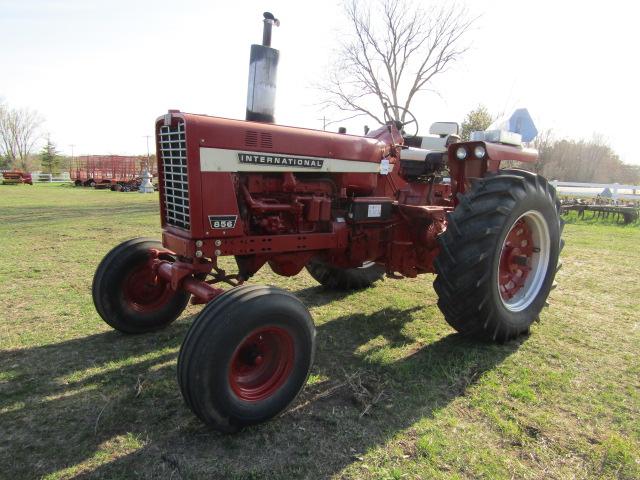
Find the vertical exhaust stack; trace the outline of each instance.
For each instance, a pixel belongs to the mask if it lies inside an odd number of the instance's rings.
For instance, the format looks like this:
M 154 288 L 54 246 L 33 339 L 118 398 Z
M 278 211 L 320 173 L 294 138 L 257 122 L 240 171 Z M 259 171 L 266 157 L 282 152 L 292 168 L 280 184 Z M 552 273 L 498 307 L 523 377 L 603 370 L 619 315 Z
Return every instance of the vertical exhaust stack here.
M 271 35 L 273 25 L 279 26 L 280 22 L 269 12 L 264 12 L 264 24 L 262 45 L 251 45 L 246 115 L 246 120 L 270 123 L 274 123 L 277 68 L 279 57 L 279 51 L 271 47 Z

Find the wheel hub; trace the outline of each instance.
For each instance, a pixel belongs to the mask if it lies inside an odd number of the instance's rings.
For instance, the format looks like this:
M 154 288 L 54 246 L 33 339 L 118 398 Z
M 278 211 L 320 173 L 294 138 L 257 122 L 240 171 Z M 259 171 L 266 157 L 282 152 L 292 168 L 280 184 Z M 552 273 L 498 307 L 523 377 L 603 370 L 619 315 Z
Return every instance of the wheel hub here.
M 123 292 L 125 300 L 131 309 L 144 313 L 156 310 L 166 303 L 171 296 L 172 292 L 169 284 L 165 282 L 160 278 L 155 276 L 151 268 L 145 263 L 132 271 L 126 279 L 123 285 Z
M 284 329 L 272 326 L 253 331 L 242 341 L 233 354 L 229 370 L 229 382 L 233 391 L 240 399 L 252 402 L 264 400 L 272 396 L 285 382 L 290 375 L 294 364 L 294 353 L 293 340 L 290 334 Z
M 505 237 L 500 254 L 497 279 L 499 293 L 505 307 L 512 311 L 521 311 L 531 304 L 536 297 L 541 288 L 548 268 L 550 239 L 548 225 L 540 212 L 532 210 L 520 216 L 510 229 Z
M 499 272 L 499 286 L 501 295 L 504 300 L 509 300 L 522 289 L 529 273 L 531 269 L 530 265 L 533 252 L 533 238 L 532 233 L 526 222 L 521 217 L 513 226 L 507 235 L 501 253 Z

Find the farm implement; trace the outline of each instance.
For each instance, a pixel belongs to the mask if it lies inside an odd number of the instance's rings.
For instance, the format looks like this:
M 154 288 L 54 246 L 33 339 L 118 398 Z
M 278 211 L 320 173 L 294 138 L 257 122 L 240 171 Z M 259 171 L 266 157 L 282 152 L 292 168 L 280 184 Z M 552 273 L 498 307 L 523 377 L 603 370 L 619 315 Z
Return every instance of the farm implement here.
M 8 171 L 2 173 L 2 184 L 7 185 L 11 185 L 24 184 L 33 185 L 32 175 L 29 173 L 18 171 Z
M 578 219 L 601 219 L 606 220 L 611 219 L 618 223 L 625 224 L 630 224 L 638 221 L 640 214 L 640 208 L 626 205 L 607 205 L 595 204 L 573 203 L 563 203 L 561 206 L 561 214 L 566 214 L 572 211 L 577 212 Z M 585 213 L 590 213 L 590 216 L 585 217 Z
M 344 290 L 368 288 L 384 277 L 400 279 L 435 273 L 434 286 L 444 318 L 458 332 L 478 339 L 503 342 L 528 333 L 532 323 L 538 318 L 553 284 L 561 245 L 560 205 L 553 187 L 542 177 L 523 170 L 499 168 L 502 161 L 534 162 L 537 152 L 523 149 L 512 133 L 499 142 L 460 142 L 457 123 L 434 123 L 427 134 L 419 137 L 417 119 L 407 110 L 402 122 L 392 114 L 402 107 L 388 106 L 385 124 L 361 136 L 282 126 L 274 123 L 275 74 L 279 52 L 270 47 L 271 29 L 278 20 L 265 13 L 263 45 L 252 45 L 246 120 L 236 120 L 171 111 L 156 120 L 156 133 L 162 232 L 162 241 L 146 238 L 132 239 L 112 249 L 97 267 L 93 283 L 95 309 L 110 326 L 126 333 L 146 333 L 169 325 L 190 302 L 205 305 L 187 333 L 178 357 L 178 381 L 187 406 L 205 423 L 227 433 L 272 418 L 287 408 L 304 386 L 314 359 L 316 329 L 305 305 L 292 294 L 279 288 L 248 284 L 252 276 L 267 264 L 278 275 L 293 276 L 305 269 L 322 286 Z M 218 259 L 233 255 L 238 269 L 230 274 L 220 268 Z
M 147 167 L 152 175 L 156 175 L 155 165 L 145 166 L 146 161 L 141 161 L 140 157 L 111 155 L 103 156 L 99 155 L 77 156 L 70 171 L 70 177 L 76 186 L 94 187 L 100 189 L 110 189 L 116 191 L 134 191 L 140 186 L 142 173 Z

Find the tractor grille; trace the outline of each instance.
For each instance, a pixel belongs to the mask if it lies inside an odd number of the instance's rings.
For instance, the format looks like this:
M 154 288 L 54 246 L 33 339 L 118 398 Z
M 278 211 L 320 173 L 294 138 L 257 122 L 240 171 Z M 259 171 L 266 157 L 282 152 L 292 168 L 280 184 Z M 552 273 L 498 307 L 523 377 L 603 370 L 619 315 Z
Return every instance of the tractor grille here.
M 162 126 L 159 133 L 160 157 L 162 164 L 162 178 L 164 185 L 164 199 L 166 223 L 181 228 L 190 229 L 189 195 L 188 188 L 187 161 L 185 130 L 184 122 L 180 122 L 176 127 Z

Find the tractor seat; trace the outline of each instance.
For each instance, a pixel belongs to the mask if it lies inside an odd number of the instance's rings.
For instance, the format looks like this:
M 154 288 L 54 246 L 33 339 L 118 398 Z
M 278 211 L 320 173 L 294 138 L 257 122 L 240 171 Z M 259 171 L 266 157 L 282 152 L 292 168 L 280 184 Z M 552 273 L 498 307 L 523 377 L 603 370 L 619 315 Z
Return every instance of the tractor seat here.
M 412 137 L 405 139 L 405 145 L 400 154 L 400 161 L 402 174 L 407 178 L 413 178 L 417 179 L 424 176 L 433 175 L 442 169 L 446 163 L 445 154 L 449 145 L 459 140 L 458 131 L 458 124 L 453 122 L 437 122 L 431 125 L 429 132 L 431 136 L 419 137 Z
M 421 149 L 432 151 L 445 151 L 447 148 L 447 141 L 449 137 L 444 137 L 426 136 L 423 137 L 420 145 Z
M 445 150 L 429 150 L 421 148 L 412 147 L 402 148 L 400 155 L 400 163 L 402 175 L 409 178 L 415 178 L 427 175 L 431 175 L 443 168 L 445 163 Z
M 433 152 L 443 152 L 447 150 L 448 145 L 460 139 L 458 135 L 459 129 L 458 123 L 453 122 L 434 122 L 429 129 L 429 136 L 422 136 L 412 137 L 405 139 L 405 145 L 409 147 L 416 147 Z M 407 155 L 407 159 L 411 159 L 411 155 Z

